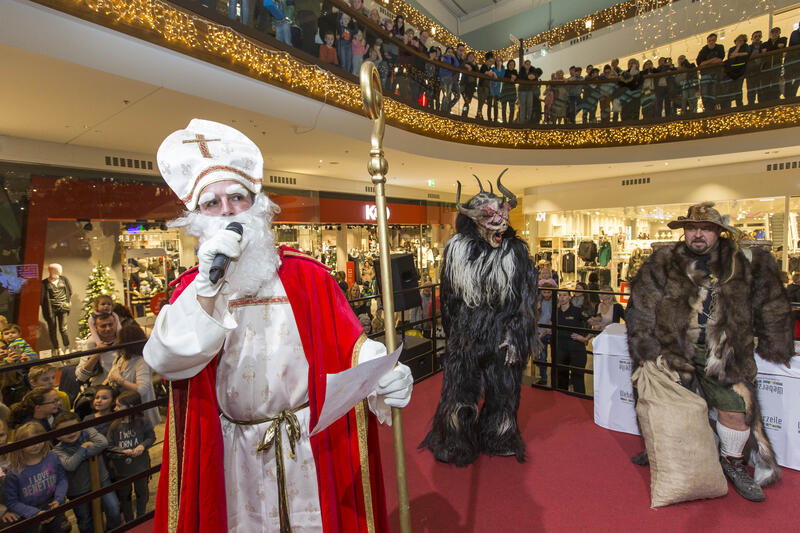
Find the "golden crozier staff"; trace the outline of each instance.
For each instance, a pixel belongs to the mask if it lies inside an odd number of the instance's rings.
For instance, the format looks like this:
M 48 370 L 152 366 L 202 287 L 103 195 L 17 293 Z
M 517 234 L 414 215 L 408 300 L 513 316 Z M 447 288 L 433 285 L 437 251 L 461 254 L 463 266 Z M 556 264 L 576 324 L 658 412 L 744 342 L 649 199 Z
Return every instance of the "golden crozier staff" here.
M 378 71 L 372 62 L 367 61 L 362 64 L 360 71 L 360 82 L 363 102 L 367 114 L 373 121 L 373 127 L 368 171 L 375 188 L 375 197 L 381 276 L 381 295 L 385 320 L 385 337 L 387 350 L 391 354 L 397 347 L 397 341 L 394 320 L 394 305 L 391 268 L 391 260 L 389 244 L 385 187 L 388 164 L 384 156 L 382 146 L 385 124 L 385 119 L 383 111 L 381 85 Z M 411 533 L 409 499 L 408 494 L 401 409 L 392 406 L 392 426 L 397 477 L 399 519 L 402 533 Z

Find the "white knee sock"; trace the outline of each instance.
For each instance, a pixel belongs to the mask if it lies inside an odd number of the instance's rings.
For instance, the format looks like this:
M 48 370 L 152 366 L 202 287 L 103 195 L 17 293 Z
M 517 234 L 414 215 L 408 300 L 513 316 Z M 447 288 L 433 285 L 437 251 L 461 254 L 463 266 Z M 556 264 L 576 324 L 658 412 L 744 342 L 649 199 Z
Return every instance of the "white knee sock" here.
M 745 445 L 750 435 L 750 429 L 742 430 L 738 430 L 730 428 L 718 422 L 716 424 L 717 433 L 720 439 L 720 456 L 741 457 Z

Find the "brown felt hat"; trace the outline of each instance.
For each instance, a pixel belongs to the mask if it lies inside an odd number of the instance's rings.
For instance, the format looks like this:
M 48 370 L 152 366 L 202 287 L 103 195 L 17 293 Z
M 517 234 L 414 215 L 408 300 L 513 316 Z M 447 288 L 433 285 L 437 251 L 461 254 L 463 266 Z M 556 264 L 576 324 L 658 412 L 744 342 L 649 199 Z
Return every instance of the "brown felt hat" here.
M 723 230 L 735 235 L 741 231 L 730 225 L 728 215 L 723 216 L 717 210 L 713 208 L 714 202 L 704 202 L 690 206 L 686 216 L 681 216 L 667 224 L 668 228 L 675 229 L 682 228 L 688 223 L 697 223 L 706 222 L 715 224 L 720 226 Z

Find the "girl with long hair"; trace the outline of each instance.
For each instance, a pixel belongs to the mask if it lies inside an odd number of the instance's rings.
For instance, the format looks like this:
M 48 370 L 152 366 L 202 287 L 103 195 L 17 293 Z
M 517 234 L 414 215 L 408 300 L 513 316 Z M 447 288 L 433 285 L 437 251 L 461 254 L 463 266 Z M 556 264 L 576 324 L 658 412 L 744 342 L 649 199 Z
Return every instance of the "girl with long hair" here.
M 114 410 L 116 394 L 114 388 L 108 385 L 101 385 L 96 390 L 92 402 L 93 412 L 84 417 L 83 422 L 111 414 Z M 93 427 L 102 435 L 106 436 L 113 420 Z
M 113 386 L 120 392 L 133 391 L 139 394 L 141 402 L 150 402 L 156 399 L 152 379 L 152 371 L 143 358 L 143 343 L 125 347 L 120 351 L 111 368 L 104 384 Z M 122 328 L 119 334 L 119 343 L 124 344 L 139 341 L 146 341 L 147 337 L 143 330 L 136 324 L 131 324 Z M 148 418 L 153 427 L 160 423 L 160 416 L 156 407 L 145 411 L 144 416 Z
M 46 431 L 50 430 L 53 417 L 61 410 L 61 400 L 56 389 L 52 387 L 37 387 L 25 394 L 20 402 L 13 404 L 9 415 L 9 426 L 13 429 L 27 422 L 32 421 L 38 422 Z
M 9 469 L 4 489 L 9 510 L 24 519 L 30 518 L 64 504 L 68 487 L 68 480 L 57 455 L 51 451 L 51 442 L 45 441 L 9 453 Z M 40 423 L 31 421 L 21 425 L 15 432 L 15 441 L 21 441 L 44 434 L 45 430 Z M 65 517 L 61 514 L 41 522 L 39 532 L 44 533 L 61 533 Z

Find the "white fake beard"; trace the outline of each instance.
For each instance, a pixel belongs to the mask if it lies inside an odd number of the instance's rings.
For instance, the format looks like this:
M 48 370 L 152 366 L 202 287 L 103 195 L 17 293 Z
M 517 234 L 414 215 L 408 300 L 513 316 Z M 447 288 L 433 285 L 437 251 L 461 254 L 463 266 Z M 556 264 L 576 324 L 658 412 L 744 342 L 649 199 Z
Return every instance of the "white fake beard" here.
M 169 227 L 184 227 L 187 234 L 197 237 L 200 245 L 218 232 L 224 230 L 232 221 L 241 223 L 244 231 L 242 237 L 243 246 L 241 257 L 231 261 L 223 277 L 227 287 L 223 287 L 223 292 L 239 297 L 257 295 L 260 288 L 276 277 L 281 263 L 271 225 L 274 215 L 280 212 L 280 208 L 262 193 L 258 193 L 251 208 L 234 216 L 210 216 L 201 214 L 199 210 L 188 212 L 182 217 L 169 222 Z
M 483 304 L 492 306 L 496 303 L 503 305 L 512 288 L 512 282 L 516 271 L 515 256 L 510 251 L 511 239 L 503 239 L 499 248 L 483 247 L 477 258 L 471 260 L 472 251 L 476 244 L 473 238 L 463 234 L 455 234 L 445 245 L 446 271 L 454 292 L 462 298 L 467 306 L 473 308 Z

